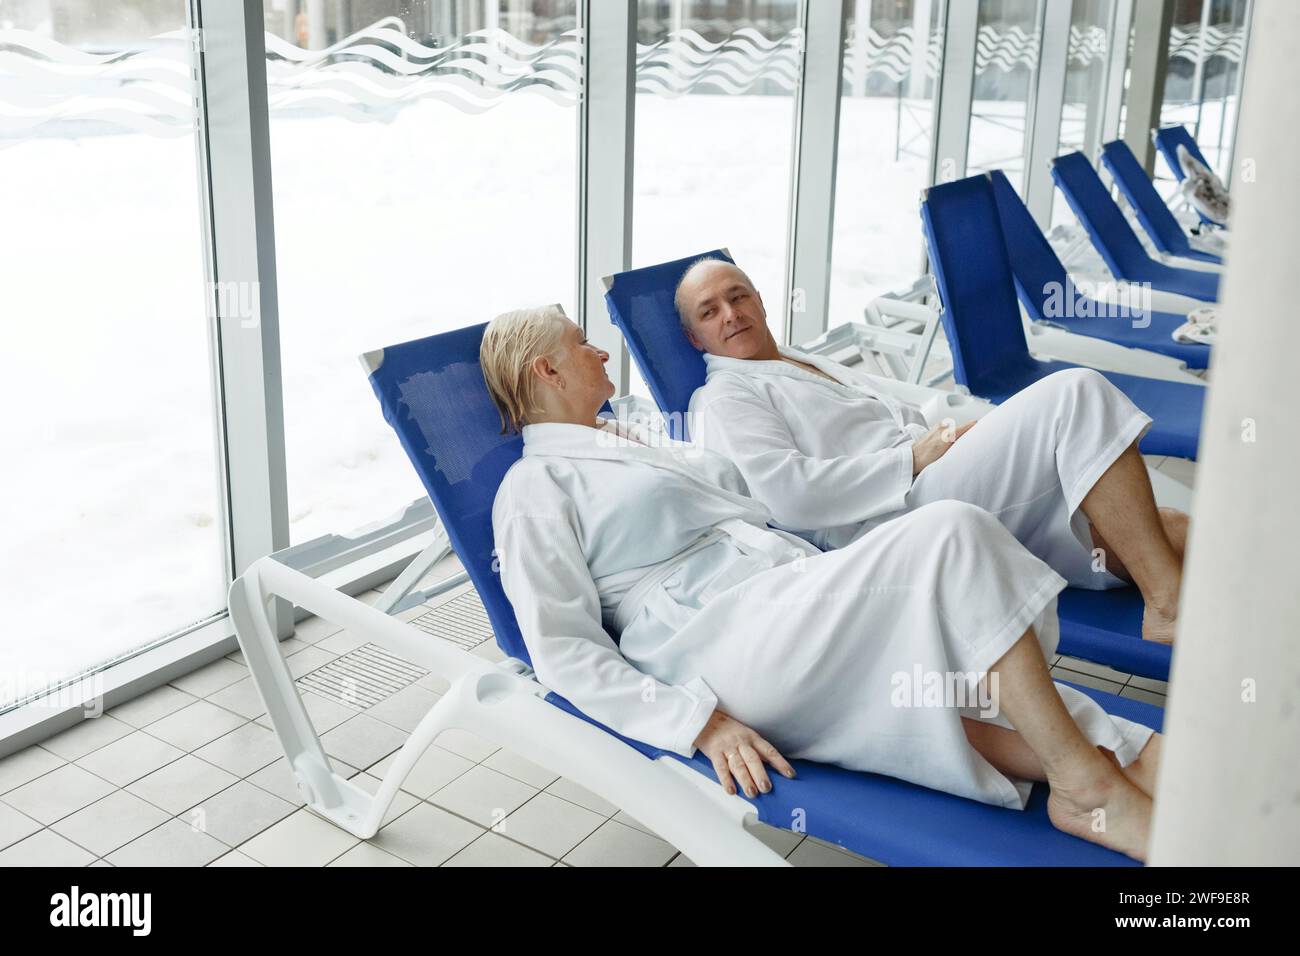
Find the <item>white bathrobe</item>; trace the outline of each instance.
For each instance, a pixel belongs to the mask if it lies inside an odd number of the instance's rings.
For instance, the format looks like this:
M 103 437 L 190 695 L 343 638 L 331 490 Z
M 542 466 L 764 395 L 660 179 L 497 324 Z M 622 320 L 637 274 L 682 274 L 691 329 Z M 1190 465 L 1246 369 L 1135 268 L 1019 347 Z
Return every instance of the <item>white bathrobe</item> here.
M 1089 525 L 1079 505 L 1103 472 L 1150 424 L 1151 419 L 1097 372 L 1079 368 L 1047 376 L 986 414 L 943 455 L 912 479 L 912 444 L 928 430 L 918 409 L 874 391 L 864 374 L 824 358 L 786 348 L 781 352 L 830 374 L 835 382 L 785 361 L 749 361 L 706 355 L 708 380 L 692 397 L 689 420 L 693 441 L 736 462 L 752 494 L 770 508 L 778 526 L 795 532 L 825 549 L 840 548 L 880 524 L 934 501 L 953 499 L 974 504 L 995 515 L 1022 544 L 1078 588 L 1103 589 L 1126 584 L 1095 558 Z
M 744 492 L 739 472 L 722 457 L 690 446 L 649 447 L 612 430 L 542 423 L 524 428 L 524 456 L 506 474 L 494 504 L 493 521 L 502 579 L 540 681 L 619 733 L 686 756 L 715 705 L 765 735 L 787 758 L 806 758 L 884 774 L 992 804 L 1023 809 L 1030 785 L 1004 777 L 969 745 L 959 718 L 978 715 L 977 706 L 923 696 L 921 685 L 960 678 L 966 694 L 1031 624 L 1046 655 L 1056 645 L 1055 597 L 1065 582 L 1028 552 L 988 513 L 958 502 L 937 503 L 886 525 L 837 552 L 820 553 L 797 537 L 766 528 L 767 512 Z M 1091 741 L 1114 751 L 1123 765 L 1135 759 L 1151 734 L 1147 728 L 1110 716 L 1083 694 L 1058 684 L 1062 698 Z M 1004 716 L 981 717 L 1009 727 Z

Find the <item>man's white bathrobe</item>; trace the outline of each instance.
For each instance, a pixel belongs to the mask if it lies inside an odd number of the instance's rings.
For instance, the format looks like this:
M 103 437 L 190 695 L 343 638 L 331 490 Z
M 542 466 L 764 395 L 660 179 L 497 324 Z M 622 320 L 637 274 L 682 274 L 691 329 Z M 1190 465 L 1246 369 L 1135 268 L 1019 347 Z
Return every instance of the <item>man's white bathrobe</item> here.
M 693 441 L 736 462 L 752 494 L 771 509 L 776 523 L 829 550 L 841 547 L 880 524 L 931 502 L 952 499 L 974 504 L 994 514 L 1025 547 L 1076 586 L 1093 589 L 1117 587 L 1125 583 L 1094 560 L 1090 527 L 1079 505 L 1104 471 L 1149 425 L 1152 420 L 1095 370 L 1077 369 L 1050 374 L 992 410 L 913 480 L 912 444 L 928 430 L 919 409 L 873 390 L 865 374 L 822 357 L 783 347 L 782 353 L 826 372 L 834 381 L 781 360 L 753 361 L 706 355 L 708 380 L 692 397 L 688 418 Z
M 889 775 L 992 804 L 1023 809 L 1030 785 L 1005 778 L 969 745 L 959 718 L 980 708 L 923 697 L 920 679 L 960 677 L 972 702 L 979 677 L 1033 624 L 1045 654 L 1053 652 L 1057 637 L 1054 598 L 1065 583 L 985 512 L 957 501 L 934 504 L 887 524 L 836 552 L 820 553 L 800 538 L 767 528 L 768 512 L 749 496 L 736 468 L 719 455 L 685 445 L 645 445 L 617 430 L 560 424 L 526 425 L 523 457 L 507 472 L 494 503 L 493 522 L 502 579 L 540 681 L 619 733 L 686 756 L 716 705 L 765 736 L 788 758 L 800 757 Z M 1106 714 L 1090 697 L 1058 684 L 1060 694 L 1090 741 L 1114 751 L 1124 766 L 1137 757 L 1151 730 Z M 1001 715 L 983 718 L 1010 726 Z

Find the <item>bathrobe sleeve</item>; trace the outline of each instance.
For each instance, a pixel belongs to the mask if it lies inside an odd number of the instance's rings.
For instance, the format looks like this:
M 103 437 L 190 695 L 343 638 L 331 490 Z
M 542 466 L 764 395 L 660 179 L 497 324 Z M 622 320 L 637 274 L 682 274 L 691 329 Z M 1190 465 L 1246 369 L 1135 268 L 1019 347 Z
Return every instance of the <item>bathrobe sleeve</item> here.
M 856 454 L 821 459 L 803 454 L 783 416 L 762 396 L 731 388 L 694 411 L 693 436 L 698 443 L 731 459 L 742 473 L 751 495 L 768 507 L 776 521 L 785 527 L 816 530 L 858 523 L 902 508 L 914 476 L 911 444 Z
M 544 506 L 493 516 L 502 585 L 513 606 L 539 681 L 591 717 L 622 735 L 688 757 L 694 756 L 694 741 L 717 705 L 717 698 L 703 680 L 697 677 L 683 685 L 667 685 L 636 669 L 624 658 L 602 625 L 600 598 L 582 552 L 571 507 L 552 511 Z

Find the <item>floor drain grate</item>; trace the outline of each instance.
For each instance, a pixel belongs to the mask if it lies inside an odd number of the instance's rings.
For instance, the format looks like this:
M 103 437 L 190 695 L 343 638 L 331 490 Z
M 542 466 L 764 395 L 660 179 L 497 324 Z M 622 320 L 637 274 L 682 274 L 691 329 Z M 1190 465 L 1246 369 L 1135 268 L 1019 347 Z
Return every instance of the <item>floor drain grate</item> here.
M 373 644 L 366 644 L 320 668 L 305 675 L 297 681 L 299 686 L 358 710 L 364 710 L 379 703 L 426 675 L 427 671 L 393 655 L 383 648 Z
M 451 642 L 466 650 L 472 650 L 494 636 L 488 617 L 479 597 L 475 591 L 470 590 L 412 620 L 411 624 L 432 636 Z

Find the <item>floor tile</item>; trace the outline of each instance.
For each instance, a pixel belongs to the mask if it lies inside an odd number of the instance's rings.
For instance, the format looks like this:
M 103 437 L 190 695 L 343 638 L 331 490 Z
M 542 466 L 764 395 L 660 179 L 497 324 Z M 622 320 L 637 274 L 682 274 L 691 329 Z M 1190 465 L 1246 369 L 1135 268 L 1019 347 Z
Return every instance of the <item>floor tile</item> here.
M 354 635 L 348 631 L 340 630 L 325 638 L 315 642 L 316 646 L 330 653 L 341 656 L 349 653 L 368 643 L 365 639 Z
M 293 638 L 308 644 L 314 644 L 340 631 L 340 627 L 327 619 L 313 616 L 298 622 L 295 626 Z
M 1114 694 L 1118 694 L 1123 687 L 1122 683 L 1104 679 L 1090 674 L 1071 671 L 1061 667 L 1052 669 L 1051 674 L 1054 680 L 1065 681 Z
M 10 846 L 29 836 L 43 827 L 40 823 L 0 801 L 0 850 Z
M 76 764 L 120 787 L 125 786 L 184 755 L 183 751 L 142 731 L 134 731 L 128 735 L 79 759 Z
M 179 815 L 236 782 L 235 776 L 190 754 L 186 755 L 135 782 L 124 789 L 174 815 Z
M 606 817 L 543 791 L 513 812 L 502 824 L 500 832 L 510 838 L 555 858 L 561 858 L 604 824 Z
M 16 809 L 46 825 L 85 807 L 107 795 L 115 788 L 106 781 L 72 764 L 66 764 L 5 794 L 3 800 Z
M 564 857 L 563 862 L 575 866 L 600 866 L 619 867 L 642 866 L 665 866 L 677 853 L 676 849 L 664 841 L 631 827 L 609 820 Z
M 190 752 L 219 737 L 245 722 L 243 717 L 203 700 L 198 700 L 184 708 L 146 726 L 146 732 L 183 750 Z
M 252 677 L 247 677 L 207 697 L 209 702 L 240 715 L 250 720 L 260 717 L 267 713 Z
M 134 729 L 131 725 L 106 714 L 99 717 L 84 719 L 70 728 L 42 741 L 39 746 L 64 760 L 73 761 L 131 733 Z
M 65 760 L 37 746 L 33 745 L 0 760 L 0 795 L 29 782 L 63 765 Z
M 411 864 L 366 842 L 362 842 L 328 864 L 329 867 L 411 867 Z
M 483 834 L 483 829 L 444 810 L 426 803 L 420 803 L 413 809 L 382 829 L 369 843 L 417 866 L 438 866 Z
M 44 829 L 0 852 L 0 868 L 13 867 L 75 867 L 86 866 L 95 861 L 95 856 L 48 829 Z
M 300 809 L 240 846 L 240 852 L 267 866 L 299 866 L 322 867 L 358 843 L 357 838 L 304 808 Z
M 358 715 L 360 711 L 314 693 L 302 690 L 300 697 L 309 718 L 318 735 L 323 734 Z M 256 718 L 256 722 L 264 727 L 272 728 L 271 718 L 265 712 Z
M 787 858 L 792 865 L 802 867 L 855 867 L 872 866 L 870 862 L 837 849 L 833 849 L 815 841 L 809 839 L 803 841 Z
M 289 656 L 285 659 L 292 677 L 296 680 L 313 671 L 333 661 L 339 656 L 317 645 L 313 646 L 309 645 L 304 649 Z
M 122 867 L 155 866 L 168 867 L 202 867 L 228 852 L 228 847 L 208 834 L 196 829 L 179 819 L 174 819 L 147 833 L 106 857 L 112 865 Z
M 196 697 L 206 697 L 248 676 L 248 670 L 244 665 L 233 662 L 223 657 L 171 681 L 171 685 Z
M 204 800 L 185 814 L 184 819 L 192 825 L 230 846 L 237 846 L 294 812 L 296 806 L 245 781 L 240 781 Z
M 482 765 L 528 784 L 538 789 L 544 789 L 560 778 L 558 774 L 531 762 L 507 749 L 502 748 L 483 761 Z
M 279 647 L 282 658 L 287 657 L 309 646 L 311 642 L 305 642 L 293 636 L 279 641 Z M 242 650 L 237 650 L 226 655 L 225 659 L 247 667 L 247 661 Z
M 1128 686 L 1160 694 L 1168 695 L 1168 682 L 1163 680 L 1157 680 L 1136 675 L 1133 675 L 1128 682 Z
M 493 832 L 487 832 L 445 863 L 446 867 L 549 867 L 554 862 L 551 858 L 513 842 Z
M 429 747 L 416 763 L 401 785 L 401 789 L 424 800 L 475 766 L 473 762 L 434 745 Z M 396 754 L 391 754 L 370 768 L 368 772 L 381 779 L 387 773 L 395 758 Z
M 296 780 L 285 757 L 281 757 L 273 763 L 251 775 L 247 778 L 249 782 L 265 790 L 298 807 L 304 806 L 305 802 L 298 790 Z M 341 761 L 330 760 L 331 769 L 346 779 L 356 774 L 357 769 Z
M 117 790 L 100 800 L 52 824 L 51 829 L 97 856 L 104 857 L 170 819 L 166 812 L 125 791 Z
M 164 685 L 106 711 L 107 715 L 123 721 L 137 728 L 141 728 L 183 708 L 194 702 L 196 698 L 169 685 Z
M 232 850 L 208 864 L 209 867 L 261 867 L 261 864 L 237 850 Z
M 420 803 L 419 799 L 410 793 L 399 789 L 387 810 L 381 823 L 381 827 L 390 823 L 398 817 Z M 358 774 L 349 781 L 373 796 L 377 793 L 381 782 L 379 778 L 363 772 Z
M 238 777 L 245 777 L 270 764 L 284 753 L 279 741 L 274 732 L 253 722 L 249 722 L 207 744 L 195 751 L 195 756 L 224 769 Z
M 321 744 L 328 754 L 357 767 L 369 767 L 402 746 L 406 738 L 406 734 L 389 725 L 360 713 L 320 736 Z
M 606 800 L 572 781 L 565 778 L 561 778 L 546 788 L 547 792 L 599 814 L 607 818 L 613 816 L 619 808 Z
M 366 715 L 395 727 L 408 734 L 412 732 L 439 699 L 439 695 L 415 684 L 412 684 L 395 693 L 385 700 L 367 709 Z
M 480 765 L 473 768 L 432 795 L 428 801 L 468 819 L 485 828 L 495 827 L 505 820 L 508 815 L 538 793 L 538 789 Z
M 1157 693 L 1140 688 L 1131 686 L 1127 686 L 1119 693 L 1121 697 L 1137 700 L 1152 704 L 1161 707 L 1167 707 L 1168 699 L 1166 695 Z
M 1078 673 L 1086 674 L 1122 685 L 1127 681 L 1130 675 L 1105 665 L 1068 656 L 1062 656 L 1057 666 Z

